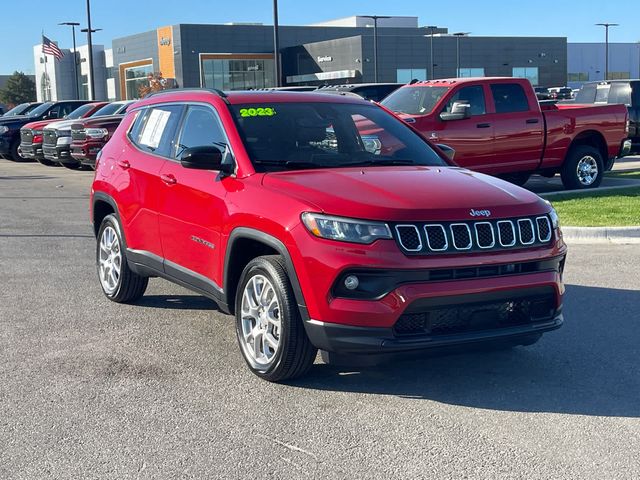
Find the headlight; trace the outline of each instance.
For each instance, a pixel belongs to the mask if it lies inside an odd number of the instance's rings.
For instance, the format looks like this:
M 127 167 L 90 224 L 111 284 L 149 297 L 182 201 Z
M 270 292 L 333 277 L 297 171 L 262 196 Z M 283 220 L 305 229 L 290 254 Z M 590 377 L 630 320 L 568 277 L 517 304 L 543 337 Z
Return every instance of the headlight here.
M 100 139 L 106 137 L 109 133 L 107 129 L 103 128 L 87 128 L 85 132 L 86 136 L 89 138 L 96 139 Z
M 559 228 L 559 217 L 556 211 L 552 205 L 549 201 L 545 200 L 545 202 L 549 205 L 550 209 L 549 214 L 548 212 L 552 225 L 552 227 L 555 231 L 555 229 Z
M 0 126 L 0 135 L 2 135 L 8 132 L 9 130 L 9 128 L 5 126 Z
M 304 224 L 311 233 L 317 237 L 322 238 L 346 242 L 365 244 L 370 244 L 379 239 L 391 239 L 392 237 L 389 227 L 386 223 L 352 219 L 347 218 L 330 216 L 307 212 L 302 214 L 302 220 Z

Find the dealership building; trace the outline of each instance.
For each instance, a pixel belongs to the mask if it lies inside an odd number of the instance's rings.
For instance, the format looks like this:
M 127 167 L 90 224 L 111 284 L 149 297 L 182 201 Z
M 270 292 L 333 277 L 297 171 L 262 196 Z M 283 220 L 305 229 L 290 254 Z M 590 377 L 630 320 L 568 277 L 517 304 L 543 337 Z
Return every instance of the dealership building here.
M 227 90 L 270 87 L 276 84 L 273 51 L 273 27 L 268 25 L 231 23 L 219 25 L 178 24 L 113 40 L 111 48 L 93 46 L 96 99 L 134 99 L 139 97 L 141 87 L 147 85 L 149 74 L 160 73 L 169 87 L 203 87 Z M 407 82 L 413 79 L 483 76 L 511 76 L 529 78 L 534 85 L 559 86 L 567 84 L 567 74 L 579 72 L 582 66 L 572 63 L 571 52 L 585 51 L 569 46 L 565 37 L 481 37 L 450 33 L 447 28 L 419 26 L 418 17 L 392 17 L 379 19 L 377 31 L 378 82 Z M 314 85 L 371 82 L 375 81 L 374 35 L 373 20 L 362 15 L 305 26 L 283 26 L 279 28 L 282 72 L 281 85 Z M 62 61 L 54 61 L 50 55 L 44 60 L 39 44 L 34 49 L 38 98 L 62 99 L 74 97 L 73 57 L 77 62 L 81 98 L 87 98 L 88 75 L 87 46 L 79 47 L 75 53 L 68 50 Z M 582 54 L 596 66 L 598 44 L 584 44 L 595 45 L 593 54 Z M 591 79 L 595 72 L 577 77 Z

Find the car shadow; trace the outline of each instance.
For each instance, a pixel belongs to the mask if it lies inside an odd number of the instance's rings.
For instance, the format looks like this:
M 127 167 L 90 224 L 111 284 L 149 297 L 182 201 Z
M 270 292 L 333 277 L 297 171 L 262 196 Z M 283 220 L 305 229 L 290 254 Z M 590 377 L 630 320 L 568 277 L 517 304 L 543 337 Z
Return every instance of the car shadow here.
M 362 368 L 338 367 L 317 363 L 306 377 L 288 383 L 292 386 L 309 389 L 390 395 L 418 399 L 426 399 L 449 404 L 486 409 L 525 412 L 541 412 L 605 416 L 640 417 L 640 291 L 611 289 L 570 285 L 567 289 L 564 309 L 565 323 L 561 329 L 547 334 L 534 346 L 487 352 L 477 351 L 454 355 L 428 355 L 416 360 L 396 361 L 376 367 Z
M 139 306 L 155 308 L 189 310 L 204 310 L 219 311 L 218 305 L 212 300 L 206 297 L 199 295 L 145 295 L 134 303 Z

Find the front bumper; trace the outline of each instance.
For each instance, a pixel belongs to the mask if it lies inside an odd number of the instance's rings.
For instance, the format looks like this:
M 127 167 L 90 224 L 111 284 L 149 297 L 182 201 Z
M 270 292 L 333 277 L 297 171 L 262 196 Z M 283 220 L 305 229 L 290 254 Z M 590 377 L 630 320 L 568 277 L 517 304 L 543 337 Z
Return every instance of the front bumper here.
M 70 145 L 56 146 L 43 145 L 43 151 L 44 157 L 48 160 L 60 163 L 71 164 L 78 164 L 79 161 L 71 157 L 70 150 Z
M 405 317 L 420 317 L 424 320 L 421 325 L 412 318 L 401 327 L 396 326 L 383 328 L 350 326 L 312 320 L 305 321 L 305 329 L 311 342 L 321 350 L 343 354 L 391 354 L 434 349 L 474 343 L 515 339 L 532 336 L 559 328 L 563 324 L 562 306 L 556 304 L 555 290 L 551 287 L 534 287 L 534 288 L 482 293 L 471 295 L 442 297 L 416 301 L 406 310 L 412 313 L 401 316 L 398 323 Z M 518 305 L 534 305 L 532 298 L 540 302 L 546 298 L 547 304 L 538 303 L 524 314 L 524 310 L 518 310 Z M 506 305 L 508 309 L 499 311 L 498 305 Z M 412 325 L 413 330 L 407 329 L 407 325 Z
M 10 138 L 2 136 L 0 136 L 0 155 L 6 155 L 10 154 L 11 140 Z
M 84 165 L 89 165 L 95 168 L 97 154 L 98 154 L 104 145 L 104 143 L 92 143 L 89 142 L 80 144 L 71 143 L 71 157 L 79 162 Z
M 23 157 L 31 159 L 45 159 L 44 154 L 42 144 L 27 144 L 21 143 L 20 147 L 21 151 Z

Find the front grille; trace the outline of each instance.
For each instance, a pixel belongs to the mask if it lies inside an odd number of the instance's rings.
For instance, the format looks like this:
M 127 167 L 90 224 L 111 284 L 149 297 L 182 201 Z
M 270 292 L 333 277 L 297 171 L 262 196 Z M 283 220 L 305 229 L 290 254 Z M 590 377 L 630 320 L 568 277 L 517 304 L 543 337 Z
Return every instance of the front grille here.
M 553 233 L 550 221 L 547 216 L 530 217 L 523 218 L 458 222 L 425 223 L 394 225 L 395 238 L 402 251 L 408 255 L 420 255 L 438 253 L 451 253 L 460 251 L 473 252 L 495 250 L 513 249 L 547 245 L 551 242 Z
M 20 133 L 21 137 L 21 143 L 26 144 L 31 144 L 33 141 L 33 131 L 30 129 L 21 129 Z
M 57 143 L 57 135 L 55 131 L 53 130 L 45 130 L 43 134 L 43 145 L 50 146 L 55 146 Z
M 433 337 L 468 333 L 516 326 L 551 320 L 555 313 L 555 298 L 551 291 L 544 293 L 539 293 L 511 298 L 500 298 L 492 301 L 443 305 L 435 305 L 418 312 L 413 311 L 400 316 L 394 326 L 394 334 L 399 337 L 420 335 Z
M 86 138 L 86 131 L 83 127 L 83 129 L 73 129 L 71 133 L 72 139 L 74 141 L 84 141 Z

